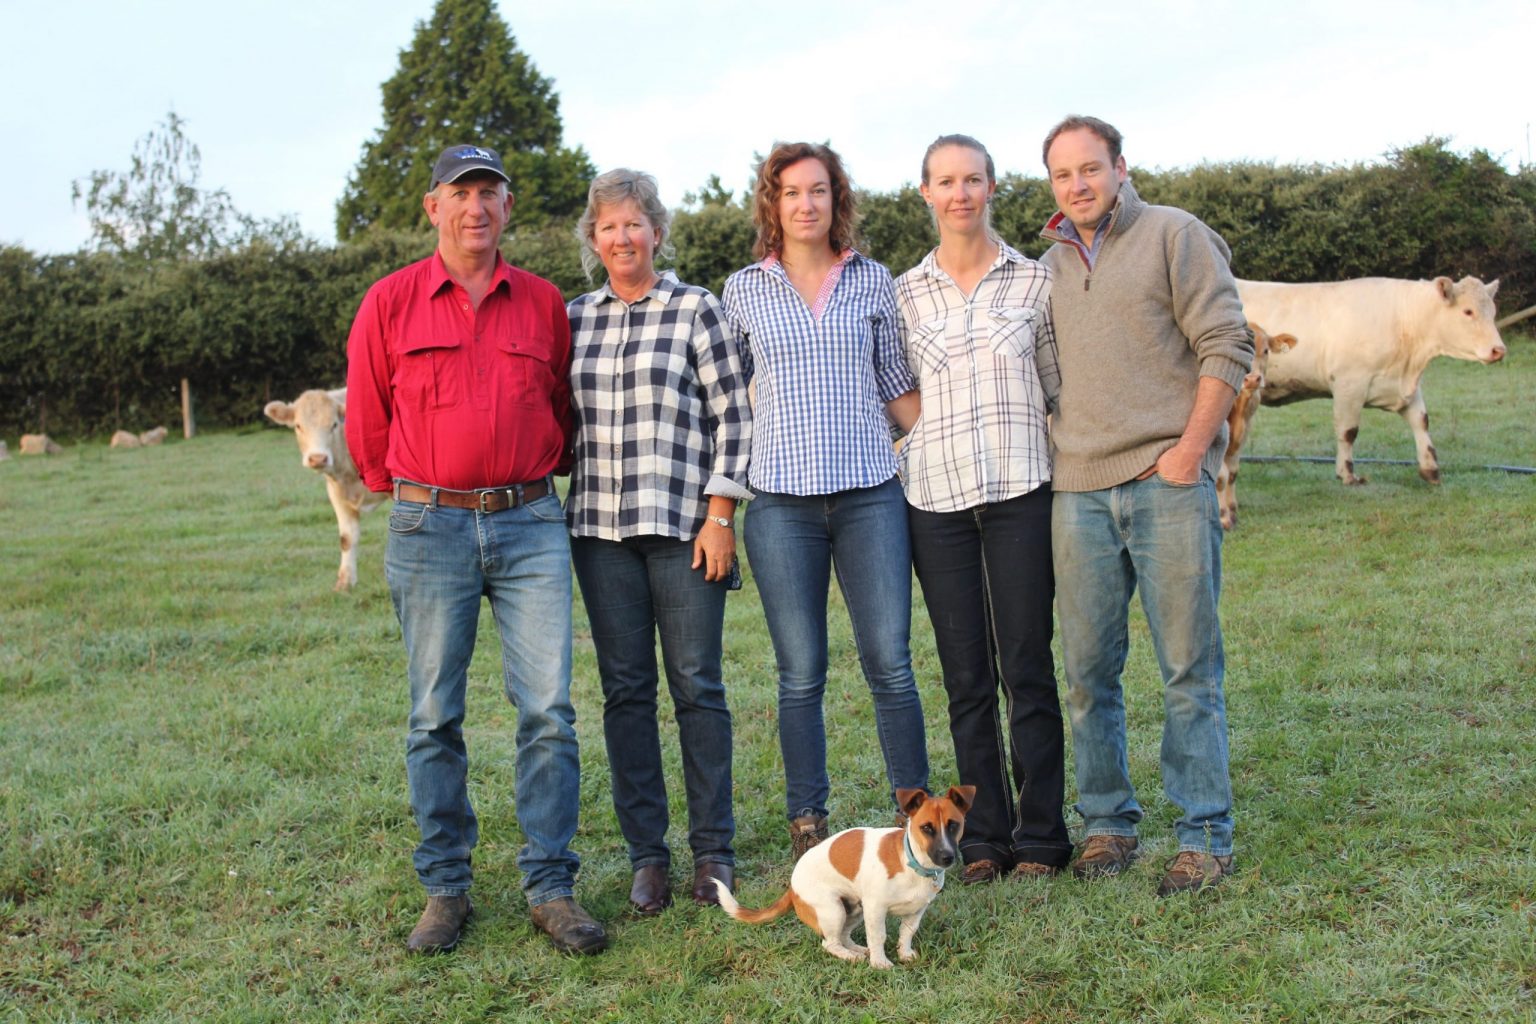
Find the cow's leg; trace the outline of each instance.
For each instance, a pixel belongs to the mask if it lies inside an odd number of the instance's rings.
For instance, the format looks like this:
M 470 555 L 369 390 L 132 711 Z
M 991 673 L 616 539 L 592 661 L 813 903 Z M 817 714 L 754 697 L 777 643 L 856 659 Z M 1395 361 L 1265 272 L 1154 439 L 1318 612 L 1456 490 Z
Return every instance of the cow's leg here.
M 357 549 L 360 538 L 360 521 L 356 508 L 348 502 L 342 486 L 330 477 L 326 477 L 327 492 L 337 519 L 340 551 L 340 563 L 334 588 L 337 592 L 351 589 L 357 582 Z
M 1363 393 L 1341 392 L 1335 391 L 1333 403 L 1333 419 L 1337 446 L 1336 461 L 1336 475 L 1345 485 L 1356 485 L 1365 483 L 1367 479 L 1354 473 L 1353 447 L 1358 433 L 1360 419 L 1365 397 Z
M 1228 531 L 1235 526 L 1237 515 L 1237 500 L 1235 494 L 1235 483 L 1240 455 L 1229 448 L 1219 468 L 1216 484 L 1221 526 Z
M 1413 434 L 1416 446 L 1419 474 L 1424 480 L 1432 484 L 1440 484 L 1441 475 L 1437 460 L 1437 454 L 1428 431 L 1429 419 L 1421 389 L 1416 389 L 1400 412 Z

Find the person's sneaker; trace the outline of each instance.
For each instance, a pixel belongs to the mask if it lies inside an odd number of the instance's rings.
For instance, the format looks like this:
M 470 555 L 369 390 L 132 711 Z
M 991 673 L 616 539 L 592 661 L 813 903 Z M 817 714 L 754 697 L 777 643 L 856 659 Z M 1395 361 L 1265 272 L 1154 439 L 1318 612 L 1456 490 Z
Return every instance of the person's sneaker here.
M 1005 870 L 1001 864 L 989 859 L 979 859 L 966 864 L 961 875 L 962 885 L 975 885 L 989 883 L 1003 876 Z
M 428 897 L 426 908 L 405 944 L 409 952 L 423 954 L 451 952 L 459 943 L 464 924 L 472 912 L 469 896 L 433 895 Z
M 817 845 L 828 837 L 827 818 L 823 816 L 807 815 L 793 818 L 789 825 L 792 847 L 792 863 L 797 861 L 811 848 Z
M 1218 885 L 1231 873 L 1232 857 L 1214 855 L 1197 851 L 1184 850 L 1178 853 L 1169 863 L 1157 890 L 1158 896 L 1167 896 L 1182 892 L 1196 891 Z
M 529 908 L 533 924 L 547 935 L 557 950 L 565 953 L 582 954 L 596 954 L 607 947 L 607 936 L 603 927 L 586 912 L 572 897 L 562 897 Z
M 1091 879 L 1115 876 L 1127 869 L 1136 858 L 1138 842 L 1137 837 L 1103 834 L 1095 834 L 1086 839 L 1072 868 L 1074 876 L 1081 879 Z

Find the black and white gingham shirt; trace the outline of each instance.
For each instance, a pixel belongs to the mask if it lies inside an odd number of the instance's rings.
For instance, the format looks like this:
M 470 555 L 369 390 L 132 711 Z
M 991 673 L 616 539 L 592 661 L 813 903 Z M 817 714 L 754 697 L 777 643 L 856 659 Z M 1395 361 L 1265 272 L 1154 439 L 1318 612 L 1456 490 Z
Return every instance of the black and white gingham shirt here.
M 566 511 L 571 532 L 574 536 L 618 540 L 650 534 L 691 540 L 703 525 L 710 494 L 750 500 L 746 486 L 752 420 L 736 338 L 713 295 L 703 288 L 680 283 L 672 272 L 664 272 L 649 293 L 629 305 L 618 298 L 607 284 L 568 303 L 573 347 L 571 382 L 577 421 L 575 459 Z
M 1014 498 L 1037 488 L 1051 478 L 1046 412 L 1059 391 L 1056 343 L 1050 308 L 1051 275 L 1045 266 L 1000 243 L 998 257 L 968 299 L 939 265 L 935 250 L 897 280 L 896 290 L 907 362 L 920 383 L 921 415 L 901 451 L 902 475 L 909 503 L 928 512 L 953 512 Z

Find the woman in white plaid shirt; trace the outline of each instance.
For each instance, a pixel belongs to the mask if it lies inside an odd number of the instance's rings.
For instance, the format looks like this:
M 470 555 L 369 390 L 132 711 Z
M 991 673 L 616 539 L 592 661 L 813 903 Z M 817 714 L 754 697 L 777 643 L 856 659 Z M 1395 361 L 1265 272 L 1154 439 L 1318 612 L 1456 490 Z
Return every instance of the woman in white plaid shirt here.
M 609 275 L 604 286 L 569 303 L 573 350 L 572 391 L 578 422 L 568 507 L 573 560 L 589 619 L 604 696 L 604 729 L 614 804 L 634 872 L 630 901 L 640 915 L 658 914 L 670 904 L 668 809 L 657 722 L 658 671 L 654 639 L 657 634 L 680 735 L 694 869 L 692 896 L 700 904 L 716 903 L 715 878 L 733 882 L 732 730 L 722 677 L 722 633 L 726 590 L 735 580 L 735 503 L 752 497 L 746 486 L 751 419 L 735 336 L 711 293 L 654 270 L 654 254 L 666 244 L 669 217 L 651 175 L 620 168 L 595 178 L 578 229 L 588 273 L 599 260 Z
M 861 666 L 873 697 L 877 730 L 893 799 L 898 788 L 926 788 L 928 769 L 923 719 L 909 652 L 911 576 L 905 507 L 889 438 L 888 412 L 904 426 L 916 418 L 916 387 L 900 351 L 892 282 L 886 268 L 851 249 L 855 199 L 838 155 L 822 144 L 777 144 L 758 169 L 754 207 L 759 261 L 730 276 L 721 300 L 743 340 L 746 369 L 755 386 L 754 429 L 749 479 L 756 497 L 745 516 L 745 543 L 775 651 L 779 681 L 779 728 L 793 857 L 826 837 L 829 794 L 823 701 L 828 669 L 827 603 L 833 567 L 850 616 Z
M 1066 864 L 1072 851 L 1063 816 L 1063 724 L 1052 659 L 1051 469 L 1047 433 L 1047 396 L 1055 397 L 1057 375 L 1048 270 L 1002 242 L 990 225 L 990 202 L 996 186 L 993 161 L 981 144 L 966 135 L 936 139 L 924 156 L 920 188 L 937 224 L 940 245 L 896 282 L 907 360 L 919 380 L 922 414 L 901 451 L 915 567 L 930 615 L 943 673 L 960 781 L 978 787 L 962 842 L 965 883 L 987 882 L 1007 874 L 1029 878 L 1053 875 Z

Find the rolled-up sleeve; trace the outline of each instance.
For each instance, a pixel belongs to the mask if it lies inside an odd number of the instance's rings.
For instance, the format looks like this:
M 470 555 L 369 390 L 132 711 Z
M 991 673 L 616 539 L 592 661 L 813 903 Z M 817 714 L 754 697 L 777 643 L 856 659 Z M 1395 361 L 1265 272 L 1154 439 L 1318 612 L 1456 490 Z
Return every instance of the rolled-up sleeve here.
M 747 400 L 746 378 L 742 368 L 736 332 L 713 296 L 705 293 L 695 319 L 691 341 L 699 382 L 704 394 L 707 425 L 713 441 L 711 475 L 705 486 L 705 493 L 746 501 L 754 497 L 747 486 L 752 420 L 752 411 Z
M 383 300 L 382 289 L 376 284 L 365 296 L 355 317 L 348 338 L 347 394 L 345 424 L 345 434 L 349 451 L 361 478 L 370 491 L 383 492 L 391 489 L 392 481 L 387 465 L 391 417 L 391 367 L 384 327 L 387 317 L 380 307 Z

